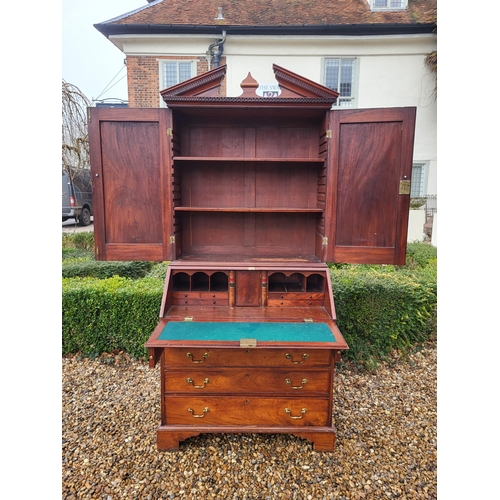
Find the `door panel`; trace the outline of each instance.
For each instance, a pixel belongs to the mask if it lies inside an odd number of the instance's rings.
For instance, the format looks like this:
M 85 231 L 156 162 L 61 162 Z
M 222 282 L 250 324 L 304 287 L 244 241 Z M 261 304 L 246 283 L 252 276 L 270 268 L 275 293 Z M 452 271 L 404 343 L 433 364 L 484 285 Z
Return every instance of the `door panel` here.
M 167 179 L 171 176 L 169 141 L 166 134 L 168 109 L 122 109 L 90 108 L 89 130 L 94 198 L 94 226 L 97 260 L 168 260 L 173 257 L 170 242 L 171 214 L 169 210 L 170 193 L 166 186 Z
M 260 271 L 236 271 L 236 306 L 256 307 L 260 306 L 261 292 L 261 276 Z
M 328 189 L 330 200 L 327 209 L 328 218 L 327 229 L 328 240 L 325 260 L 332 262 L 390 264 L 403 264 L 405 260 L 407 230 L 409 211 L 409 194 L 400 194 L 400 181 L 410 181 L 411 175 L 415 113 L 415 108 L 384 108 L 364 110 L 344 110 L 331 112 L 332 139 L 330 144 Z

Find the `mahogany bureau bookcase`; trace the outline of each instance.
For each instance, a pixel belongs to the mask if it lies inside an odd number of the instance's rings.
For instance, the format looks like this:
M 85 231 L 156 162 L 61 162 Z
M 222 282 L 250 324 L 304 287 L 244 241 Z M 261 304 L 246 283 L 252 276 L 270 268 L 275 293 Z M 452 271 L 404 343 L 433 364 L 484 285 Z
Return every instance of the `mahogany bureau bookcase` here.
M 183 439 L 203 433 L 289 433 L 311 440 L 316 450 L 330 451 L 334 449 L 336 431 L 332 421 L 335 364 L 348 346 L 337 326 L 334 299 L 327 262 L 401 264 L 405 261 L 415 114 L 415 107 L 331 110 L 338 93 L 276 65 L 272 66 L 281 91 L 280 97 L 263 98 L 254 93 L 259 84 L 248 74 L 240 97 L 223 97 L 218 93 L 226 68 L 222 66 L 160 92 L 167 107 L 155 109 L 122 109 L 88 108 L 94 204 L 95 255 L 98 260 L 134 260 L 169 261 L 158 323 L 147 343 L 151 368 L 161 363 L 161 421 L 157 433 L 158 450 L 176 450 Z

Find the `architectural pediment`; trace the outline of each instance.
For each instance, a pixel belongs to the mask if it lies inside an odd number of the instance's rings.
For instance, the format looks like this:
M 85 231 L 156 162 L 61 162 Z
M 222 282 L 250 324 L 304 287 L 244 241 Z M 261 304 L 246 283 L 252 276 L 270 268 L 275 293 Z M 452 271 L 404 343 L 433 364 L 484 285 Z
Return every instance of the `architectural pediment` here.
M 268 97 L 259 96 L 256 92 L 260 84 L 249 73 L 241 83 L 242 93 L 239 97 L 223 97 L 219 91 L 226 72 L 226 65 L 224 65 L 168 88 L 160 92 L 165 103 L 170 107 L 177 107 L 182 104 L 187 105 L 196 103 L 200 105 L 205 104 L 226 102 L 234 104 L 241 102 L 246 104 L 250 101 L 263 105 L 278 105 L 293 100 L 301 103 L 305 106 L 312 105 L 328 109 L 336 100 L 339 94 L 335 91 L 277 65 L 273 63 L 273 70 L 281 92 L 280 96 Z

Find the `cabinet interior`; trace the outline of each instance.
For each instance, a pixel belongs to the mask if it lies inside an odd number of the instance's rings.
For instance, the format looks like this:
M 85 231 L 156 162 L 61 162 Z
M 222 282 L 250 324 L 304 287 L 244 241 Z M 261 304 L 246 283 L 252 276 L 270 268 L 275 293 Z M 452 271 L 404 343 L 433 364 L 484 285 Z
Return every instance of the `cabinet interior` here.
M 204 256 L 211 260 L 234 258 L 297 258 L 319 263 L 321 250 L 316 233 L 323 234 L 326 179 L 324 133 L 320 128 L 321 121 L 318 116 L 302 118 L 264 112 L 260 116 L 254 112 L 252 117 L 219 114 L 208 117 L 187 114 L 174 110 L 172 179 L 173 185 L 174 226 L 178 235 L 177 258 Z

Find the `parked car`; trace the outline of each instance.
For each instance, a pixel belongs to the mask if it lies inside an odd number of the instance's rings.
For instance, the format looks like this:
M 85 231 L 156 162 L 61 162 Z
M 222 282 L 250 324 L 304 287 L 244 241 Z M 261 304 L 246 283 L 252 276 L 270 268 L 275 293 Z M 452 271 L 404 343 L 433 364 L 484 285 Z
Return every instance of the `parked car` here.
M 82 227 L 90 225 L 93 214 L 92 205 L 92 192 L 90 171 L 81 169 L 76 171 L 69 167 L 63 167 L 62 172 L 62 222 L 74 217 Z

